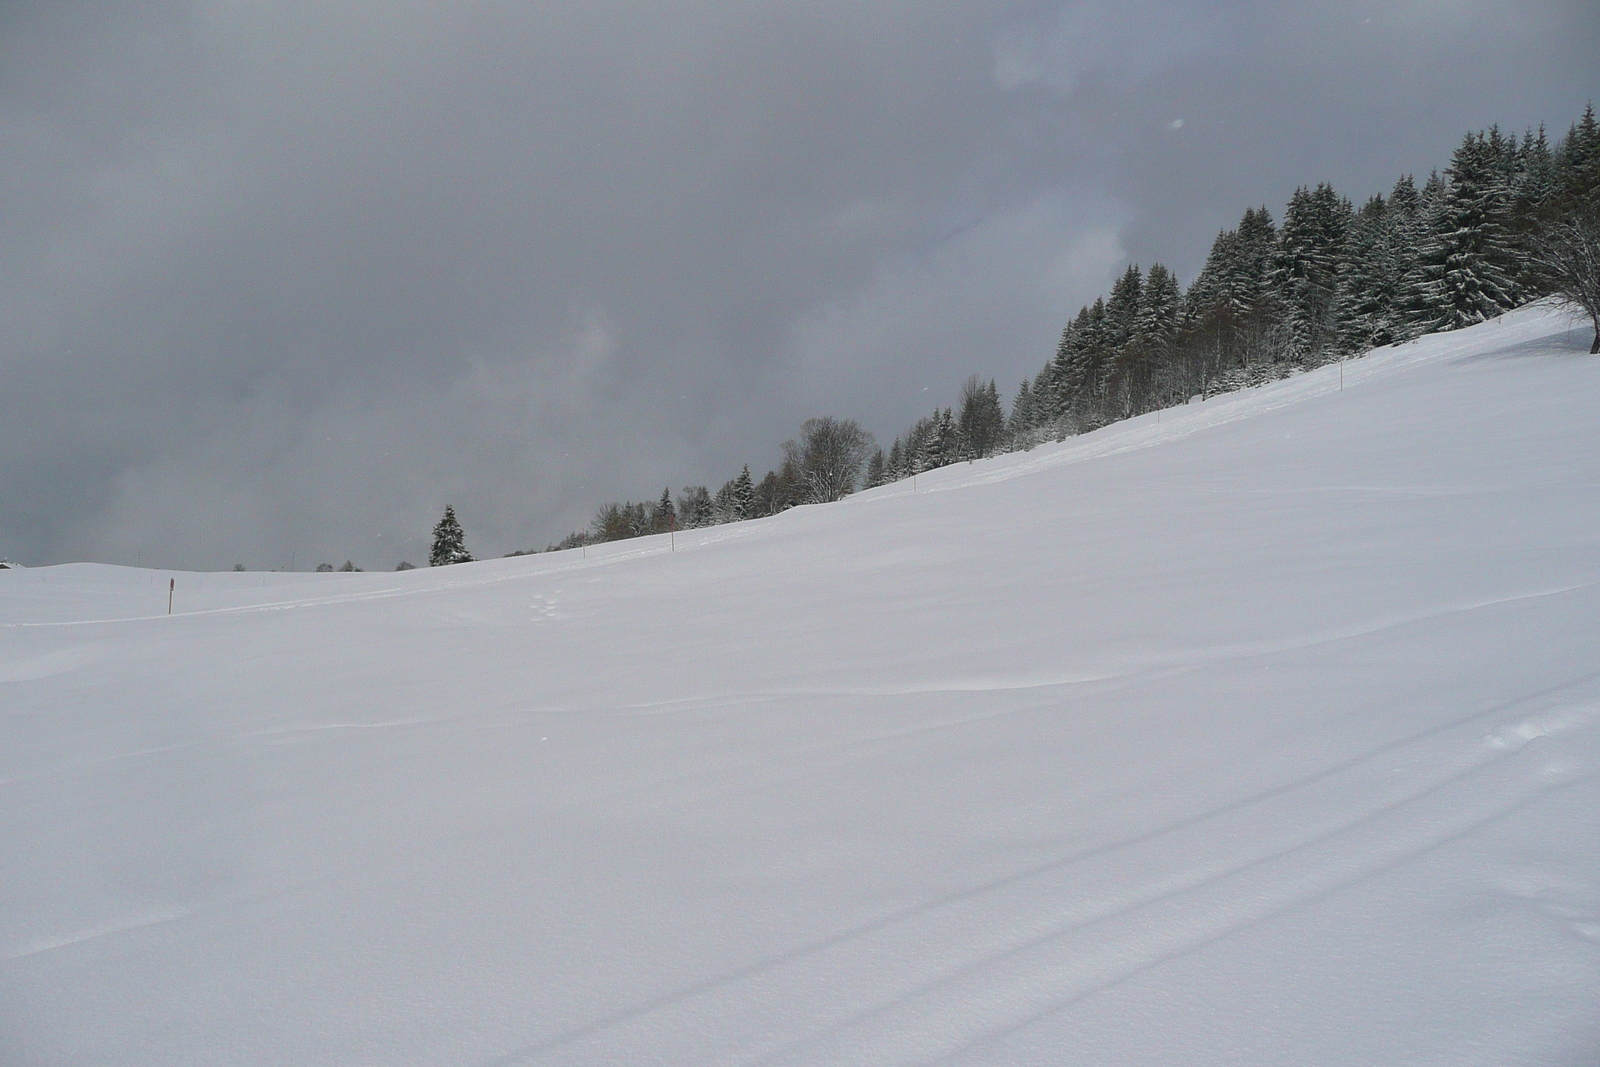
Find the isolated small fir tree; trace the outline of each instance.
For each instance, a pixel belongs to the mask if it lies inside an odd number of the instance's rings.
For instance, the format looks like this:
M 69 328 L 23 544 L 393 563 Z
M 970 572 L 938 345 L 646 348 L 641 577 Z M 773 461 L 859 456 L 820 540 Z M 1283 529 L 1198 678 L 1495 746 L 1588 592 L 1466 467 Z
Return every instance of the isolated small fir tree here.
M 451 506 L 447 505 L 443 516 L 434 528 L 429 560 L 430 566 L 439 566 L 473 562 L 473 557 L 465 546 L 464 532 Z

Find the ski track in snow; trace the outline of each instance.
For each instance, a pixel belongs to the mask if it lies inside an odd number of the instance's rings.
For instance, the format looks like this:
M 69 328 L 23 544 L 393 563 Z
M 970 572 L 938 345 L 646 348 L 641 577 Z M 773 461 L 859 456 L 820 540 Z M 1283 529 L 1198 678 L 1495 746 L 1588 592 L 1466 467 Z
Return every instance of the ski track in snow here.
M 1114 842 L 940 898 L 651 1000 L 488 1061 L 485 1066 L 536 1062 L 582 1041 L 616 1038 L 623 1027 L 674 1031 L 705 1015 L 749 1014 L 753 1031 L 764 1006 L 818 988 L 834 989 L 859 974 L 893 974 L 895 961 L 960 929 L 1004 932 L 1002 937 L 963 944 L 961 954 L 943 961 L 938 976 L 884 998 L 879 989 L 861 991 L 878 1002 L 816 1033 L 753 1057 L 730 1060 L 741 1064 L 835 1063 L 840 1064 L 938 1063 L 983 1037 L 1021 1026 L 1170 959 L 1400 865 L 1599 772 L 1532 758 L 1503 766 L 1537 738 L 1593 728 L 1600 719 L 1599 673 L 1513 703 L 1479 711 L 1300 779 L 1132 839 Z M 1281 809 L 1318 808 L 1302 796 L 1314 790 L 1349 794 L 1353 778 L 1389 787 L 1370 795 L 1370 805 L 1292 824 L 1270 839 L 1259 839 L 1264 811 L 1275 822 Z M 1217 857 L 1170 870 L 1137 885 L 1117 884 L 1100 896 L 1082 896 L 1091 863 L 1116 860 L 1120 869 L 1154 865 L 1166 852 Z M 1589 701 L 1527 718 L 1514 714 L 1517 706 L 1576 692 Z M 599 1044 L 583 1060 L 599 1063 L 613 1051 Z M 802 971 L 785 989 L 784 971 Z M 654 1018 L 673 1011 L 686 1017 L 676 1021 Z M 1391 781 L 1396 767 L 1408 770 L 1405 780 Z

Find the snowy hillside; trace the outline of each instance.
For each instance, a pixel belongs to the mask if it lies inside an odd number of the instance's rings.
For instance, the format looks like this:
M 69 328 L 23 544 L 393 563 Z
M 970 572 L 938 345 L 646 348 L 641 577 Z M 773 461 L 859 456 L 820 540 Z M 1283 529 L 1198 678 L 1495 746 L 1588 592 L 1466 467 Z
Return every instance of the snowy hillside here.
M 1035 452 L 957 467 L 777 518 L 571 552 L 393 574 L 180 574 L 167 618 L 168 573 L 83 565 L 0 572 L 0 1062 L 10 1065 L 970 1064 L 1247 1065 L 1600 1063 L 1600 368 L 1584 328 L 1535 308 L 1347 364 L 1261 388 L 1142 418 Z

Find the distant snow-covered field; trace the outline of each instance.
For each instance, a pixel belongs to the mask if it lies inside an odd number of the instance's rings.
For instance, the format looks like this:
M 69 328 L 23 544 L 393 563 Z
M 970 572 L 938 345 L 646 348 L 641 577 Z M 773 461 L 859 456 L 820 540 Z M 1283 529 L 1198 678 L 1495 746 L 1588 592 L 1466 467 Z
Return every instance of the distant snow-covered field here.
M 567 552 L 392 574 L 179 574 L 170 618 L 167 573 L 82 564 L 0 572 L 0 1057 L 8 1065 L 886 1065 L 890 1064 L 1323 1065 L 1571 1065 L 1600 1063 L 1600 359 L 1587 357 L 1588 332 L 1540 306 L 1378 353 L 1337 367 L 1139 419 L 1036 451 L 958 467 L 771 519 Z

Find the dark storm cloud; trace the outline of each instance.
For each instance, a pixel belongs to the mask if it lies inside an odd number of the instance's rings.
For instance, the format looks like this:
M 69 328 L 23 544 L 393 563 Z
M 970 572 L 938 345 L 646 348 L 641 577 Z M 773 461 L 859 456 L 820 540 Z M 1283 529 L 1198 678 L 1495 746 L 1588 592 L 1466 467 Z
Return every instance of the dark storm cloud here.
M 211 565 L 412 558 L 445 500 L 455 502 L 480 552 L 541 544 L 582 523 L 601 500 L 729 477 L 741 462 L 770 463 L 790 424 L 823 410 L 860 419 L 886 438 L 976 370 L 1013 383 L 1044 360 L 1064 319 L 1128 259 L 1164 259 L 1189 278 L 1214 232 L 1254 202 L 1278 208 L 1296 183 L 1329 179 L 1357 198 L 1443 160 L 1467 127 L 1570 121 L 1595 88 L 1596 18 L 1584 4 L 1209 4 L 879 3 L 177 3 L 52 3 L 0 8 L 0 415 L 0 552 L 37 564 L 77 558 Z

